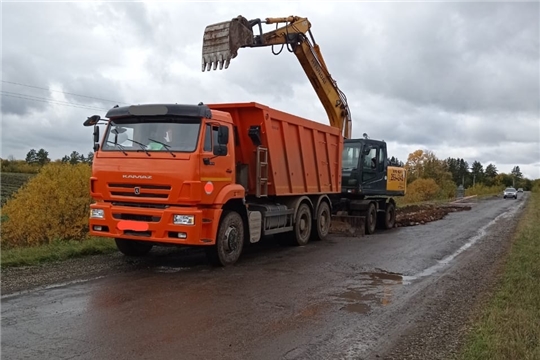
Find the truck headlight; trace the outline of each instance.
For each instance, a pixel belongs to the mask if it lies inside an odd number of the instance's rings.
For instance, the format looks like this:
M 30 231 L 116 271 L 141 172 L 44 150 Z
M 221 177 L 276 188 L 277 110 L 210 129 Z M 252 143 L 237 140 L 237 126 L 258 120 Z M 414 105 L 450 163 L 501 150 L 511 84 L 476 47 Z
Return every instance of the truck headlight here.
M 194 225 L 194 215 L 174 215 L 173 218 L 173 223 L 176 225 Z
M 104 210 L 102 209 L 91 209 L 90 213 L 90 217 L 93 218 L 97 218 L 101 219 L 104 218 Z

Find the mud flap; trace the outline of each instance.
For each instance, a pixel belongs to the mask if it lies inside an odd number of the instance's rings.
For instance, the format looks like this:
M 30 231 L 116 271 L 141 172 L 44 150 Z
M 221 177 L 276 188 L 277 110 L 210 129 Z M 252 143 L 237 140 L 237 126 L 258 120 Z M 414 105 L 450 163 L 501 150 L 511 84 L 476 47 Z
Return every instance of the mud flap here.
M 330 229 L 329 233 L 340 236 L 355 237 L 359 237 L 364 236 L 365 232 L 365 216 L 355 216 L 349 215 L 345 212 L 339 212 L 335 215 L 332 215 Z
M 231 59 L 235 58 L 239 49 L 244 46 L 252 45 L 254 41 L 254 36 L 252 28 L 248 20 L 241 15 L 229 21 L 222 22 L 206 26 L 204 34 L 202 49 L 202 71 L 216 70 L 218 66 L 221 71 L 224 66 L 226 70 L 230 63 Z

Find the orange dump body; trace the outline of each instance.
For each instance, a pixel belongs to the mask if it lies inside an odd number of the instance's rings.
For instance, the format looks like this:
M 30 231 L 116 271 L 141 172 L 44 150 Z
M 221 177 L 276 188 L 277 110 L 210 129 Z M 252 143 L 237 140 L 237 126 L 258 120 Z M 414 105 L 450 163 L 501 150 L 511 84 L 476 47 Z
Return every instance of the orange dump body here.
M 239 139 L 235 146 L 235 155 L 237 163 L 247 168 L 245 172 L 247 177 L 247 195 L 256 195 L 258 186 L 257 177 L 257 145 L 251 138 L 260 139 L 260 146 L 267 149 L 268 170 L 267 175 L 268 183 L 267 196 L 283 196 L 308 194 L 341 193 L 341 156 L 343 148 L 343 139 L 339 129 L 290 114 L 256 103 L 209 104 L 210 109 L 230 113 Z M 265 175 L 264 169 L 261 174 Z

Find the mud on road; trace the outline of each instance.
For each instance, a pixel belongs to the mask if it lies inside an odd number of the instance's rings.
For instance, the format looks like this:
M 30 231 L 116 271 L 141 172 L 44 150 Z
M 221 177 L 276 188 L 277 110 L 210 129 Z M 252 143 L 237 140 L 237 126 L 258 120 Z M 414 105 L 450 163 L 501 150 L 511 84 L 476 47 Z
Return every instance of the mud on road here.
M 314 242 L 300 248 L 278 246 L 275 241 L 266 241 L 249 247 L 240 262 L 232 269 L 216 269 L 209 266 L 202 251 L 165 248 L 153 252 L 148 257 L 134 260 L 115 254 L 92 257 L 38 267 L 10 269 L 2 273 L 2 351 L 4 356 L 14 359 L 23 358 L 174 358 L 181 354 L 184 359 L 214 358 L 229 359 L 319 359 L 336 358 L 359 359 L 448 359 L 458 349 L 471 314 L 490 288 L 507 249 L 527 195 L 516 200 L 489 199 L 443 208 L 408 208 L 400 214 L 403 227 L 360 238 L 332 238 L 327 241 Z

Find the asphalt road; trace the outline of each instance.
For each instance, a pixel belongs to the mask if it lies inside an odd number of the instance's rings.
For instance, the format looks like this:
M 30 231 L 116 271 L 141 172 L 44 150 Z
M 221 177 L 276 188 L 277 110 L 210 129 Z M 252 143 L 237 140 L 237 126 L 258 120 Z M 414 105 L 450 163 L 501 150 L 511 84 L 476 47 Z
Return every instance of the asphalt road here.
M 202 252 L 172 252 L 163 256 L 151 255 L 149 259 L 133 265 L 133 271 L 107 274 L 103 277 L 2 297 L 1 356 L 6 359 L 303 359 L 372 358 L 397 341 L 399 337 L 425 311 L 417 306 L 417 297 L 428 298 L 441 289 L 440 278 L 459 272 L 461 264 L 479 261 L 485 252 L 480 248 L 490 249 L 501 230 L 513 225 L 527 194 L 517 200 L 492 199 L 473 203 L 470 211 L 451 213 L 444 219 L 423 225 L 395 229 L 362 238 L 333 238 L 328 241 L 311 243 L 304 247 L 280 247 L 269 240 L 250 248 L 234 268 L 218 269 L 209 267 Z

